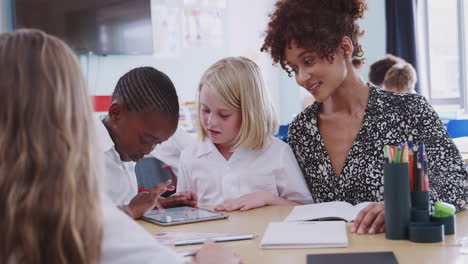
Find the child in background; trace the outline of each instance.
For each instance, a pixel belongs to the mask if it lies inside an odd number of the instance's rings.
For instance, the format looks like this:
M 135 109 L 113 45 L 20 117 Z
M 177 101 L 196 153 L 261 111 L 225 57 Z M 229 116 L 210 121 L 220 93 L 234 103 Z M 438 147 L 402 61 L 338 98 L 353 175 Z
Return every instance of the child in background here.
M 216 205 L 215 209 L 228 211 L 239 210 L 243 211 L 268 205 L 297 205 L 306 201 L 311 201 L 311 195 L 306 186 L 302 173 L 290 148 L 287 144 L 272 136 L 278 129 L 277 115 L 264 85 L 258 66 L 249 59 L 241 57 L 232 57 L 219 60 L 205 72 L 198 87 L 197 109 L 198 113 L 198 133 L 202 140 L 182 151 L 177 190 L 191 190 L 197 194 L 199 204 Z
M 406 62 L 404 63 L 399 63 L 392 66 L 387 72 L 384 79 L 383 84 L 383 88 L 387 90 L 395 92 L 408 93 L 415 93 L 415 86 L 417 79 L 416 72 L 412 65 Z
M 385 57 L 375 62 L 370 66 L 370 70 L 368 75 L 369 79 L 369 81 L 375 85 L 380 86 L 378 87 L 383 88 L 383 82 L 385 78 L 385 76 L 389 69 L 396 64 L 401 63 L 405 63 L 405 60 L 399 57 L 390 54 L 386 54 Z

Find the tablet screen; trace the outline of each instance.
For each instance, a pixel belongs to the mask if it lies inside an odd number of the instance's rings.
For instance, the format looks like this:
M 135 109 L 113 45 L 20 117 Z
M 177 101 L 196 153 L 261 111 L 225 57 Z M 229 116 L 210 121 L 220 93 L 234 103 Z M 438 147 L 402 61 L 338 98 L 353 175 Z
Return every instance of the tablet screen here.
M 210 218 L 222 216 L 225 214 L 198 208 L 183 206 L 185 207 L 168 208 L 163 211 L 157 210 L 153 210 L 145 214 L 145 217 L 150 218 L 156 221 L 163 223 L 183 222 L 200 219 Z

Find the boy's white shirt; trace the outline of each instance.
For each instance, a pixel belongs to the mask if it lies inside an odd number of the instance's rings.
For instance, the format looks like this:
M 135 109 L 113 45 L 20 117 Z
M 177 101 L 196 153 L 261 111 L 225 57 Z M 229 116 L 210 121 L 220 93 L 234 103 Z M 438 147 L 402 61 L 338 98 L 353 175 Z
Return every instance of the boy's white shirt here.
M 148 263 L 183 263 L 183 259 L 172 250 L 158 243 L 151 235 L 132 219 L 125 214 L 114 205 L 106 196 L 102 198 L 103 230 L 103 235 L 100 262 L 102 264 L 107 264 Z
M 137 195 L 138 191 L 137 179 L 135 172 L 135 162 L 123 162 L 115 148 L 115 145 L 102 121 L 98 117 L 94 117 L 98 146 L 99 150 L 104 154 L 105 181 L 104 182 L 105 190 L 108 196 L 115 205 L 124 205 L 129 204 L 131 200 Z
M 312 202 L 311 195 L 294 155 L 288 144 L 272 136 L 266 146 L 260 150 L 252 150 L 240 148 L 235 151 L 229 160 L 225 159 L 209 139 L 200 141 L 185 149 L 181 154 L 177 187 L 177 191 L 191 190 L 199 196 L 198 205 L 217 205 L 229 199 L 233 199 L 257 191 L 267 191 L 285 199 L 299 201 L 308 203 Z
M 178 170 L 180 159 L 181 152 L 186 148 L 190 146 L 196 142 L 196 138 L 193 136 L 185 132 L 182 127 L 178 127 L 175 133 L 166 141 L 156 146 L 154 150 L 150 153 L 155 157 L 171 167 L 172 170 L 177 177 L 178 175 Z

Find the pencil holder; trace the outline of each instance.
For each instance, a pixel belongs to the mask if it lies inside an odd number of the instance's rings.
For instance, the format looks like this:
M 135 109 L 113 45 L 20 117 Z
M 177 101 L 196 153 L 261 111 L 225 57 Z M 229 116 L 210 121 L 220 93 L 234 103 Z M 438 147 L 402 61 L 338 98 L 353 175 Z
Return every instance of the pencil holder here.
M 408 226 L 410 222 L 410 189 L 409 182 L 408 163 L 384 163 L 384 192 L 385 214 L 385 221 L 386 237 L 387 239 L 398 240 L 408 239 Z
M 411 193 L 411 207 L 417 209 L 423 209 L 428 210 L 429 208 L 429 192 L 427 191 L 414 191 L 412 192 Z
M 430 215 L 428 209 L 421 209 L 411 208 L 411 222 L 419 223 L 423 223 L 430 222 Z
M 455 234 L 455 215 L 450 215 L 452 216 L 444 217 L 439 217 L 431 216 L 431 222 L 436 223 L 441 223 L 444 225 L 445 235 L 450 235 Z
M 411 223 L 409 227 L 409 240 L 413 242 L 422 243 L 434 243 L 443 241 L 444 237 L 444 225 L 440 223 L 428 222 L 430 223 Z

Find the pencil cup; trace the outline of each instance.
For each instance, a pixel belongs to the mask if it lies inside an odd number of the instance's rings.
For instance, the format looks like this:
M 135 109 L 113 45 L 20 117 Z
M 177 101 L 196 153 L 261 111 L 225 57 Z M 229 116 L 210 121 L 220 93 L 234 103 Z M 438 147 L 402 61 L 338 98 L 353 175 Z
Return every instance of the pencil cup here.
M 429 192 L 427 191 L 414 191 L 412 192 L 411 193 L 411 207 L 417 209 L 419 209 L 424 210 L 422 209 L 428 210 L 429 208 Z
M 387 239 L 398 240 L 408 239 L 408 226 L 410 222 L 410 189 L 409 182 L 408 163 L 384 163 L 384 192 L 385 214 L 385 221 L 386 237 Z
M 415 191 L 411 192 L 411 221 L 414 222 L 418 222 L 420 223 L 425 222 L 429 222 L 430 220 L 429 207 L 429 192 L 427 191 Z
M 428 223 L 411 223 L 409 227 L 409 238 L 412 242 L 421 243 L 435 243 L 443 241 L 444 237 L 444 225 L 440 223 L 430 222 Z
M 441 223 L 444 225 L 445 235 L 450 235 L 455 234 L 455 215 L 450 215 L 452 216 L 444 217 L 439 217 L 431 216 L 431 222 L 437 223 Z
M 411 208 L 411 222 L 419 223 L 423 223 L 430 222 L 430 215 L 428 209 L 421 209 Z

